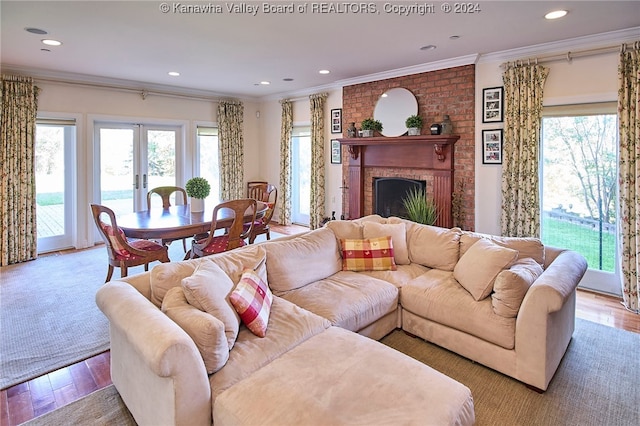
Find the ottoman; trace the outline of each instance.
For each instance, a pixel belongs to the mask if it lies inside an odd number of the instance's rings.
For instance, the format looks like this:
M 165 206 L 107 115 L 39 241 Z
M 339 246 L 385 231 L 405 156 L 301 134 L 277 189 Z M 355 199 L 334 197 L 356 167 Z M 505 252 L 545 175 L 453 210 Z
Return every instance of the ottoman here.
M 309 339 L 218 395 L 213 404 L 214 425 L 384 425 L 473 425 L 475 420 L 473 400 L 470 390 L 466 386 L 415 360 L 374 340 L 337 327 L 332 327 Z

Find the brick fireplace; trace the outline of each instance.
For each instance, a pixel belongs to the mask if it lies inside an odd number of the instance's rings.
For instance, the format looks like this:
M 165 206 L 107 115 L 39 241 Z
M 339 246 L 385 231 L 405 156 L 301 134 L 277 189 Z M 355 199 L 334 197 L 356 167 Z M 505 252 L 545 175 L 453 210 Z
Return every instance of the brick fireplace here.
M 444 197 L 446 223 L 470 230 L 474 230 L 475 201 L 474 197 L 475 173 L 475 65 L 463 66 L 343 87 L 343 123 L 355 122 L 358 128 L 363 119 L 372 117 L 377 100 L 381 94 L 392 88 L 401 87 L 411 90 L 418 102 L 418 114 L 422 116 L 424 123 L 421 137 L 425 138 L 421 143 L 413 142 L 414 146 L 406 149 L 406 153 L 398 154 L 399 147 L 406 144 L 408 136 L 365 138 L 372 144 L 363 149 L 365 161 L 373 161 L 371 156 L 389 160 L 388 164 L 375 163 L 357 166 L 358 160 L 353 158 L 354 150 L 363 148 L 348 148 L 352 145 L 343 138 L 343 186 L 342 211 L 346 218 L 354 218 L 373 213 L 373 178 L 378 177 L 399 177 L 426 181 L 426 194 L 447 193 Z M 441 122 L 444 113 L 450 116 L 454 126 L 453 133 L 460 138 L 452 143 L 435 143 L 432 136 L 428 134 L 431 123 Z M 452 194 L 455 190 L 461 200 L 459 212 L 456 218 L 452 217 Z M 445 149 L 446 161 L 439 161 L 436 149 Z M 418 158 L 424 162 L 416 165 Z M 431 160 L 427 159 L 428 155 L 433 155 Z

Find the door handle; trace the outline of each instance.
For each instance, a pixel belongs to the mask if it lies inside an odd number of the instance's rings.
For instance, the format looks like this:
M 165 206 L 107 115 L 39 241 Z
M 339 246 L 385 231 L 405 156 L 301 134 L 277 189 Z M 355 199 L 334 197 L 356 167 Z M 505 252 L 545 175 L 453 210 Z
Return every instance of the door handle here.
M 145 174 L 143 174 L 143 189 L 146 189 L 147 187 L 147 175 Z
M 137 173 L 135 176 L 134 186 L 136 190 L 139 189 L 139 176 Z

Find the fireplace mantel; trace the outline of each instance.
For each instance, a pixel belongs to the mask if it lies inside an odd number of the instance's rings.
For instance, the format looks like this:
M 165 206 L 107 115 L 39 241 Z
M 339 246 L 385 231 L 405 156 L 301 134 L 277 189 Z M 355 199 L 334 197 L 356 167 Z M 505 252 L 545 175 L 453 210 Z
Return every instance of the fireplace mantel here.
M 454 167 L 454 145 L 460 136 L 456 135 L 423 135 L 419 136 L 352 138 L 339 139 L 340 143 L 346 147 L 349 153 L 348 174 L 346 181 L 346 188 L 349 192 L 349 215 L 351 219 L 364 216 L 364 168 L 370 167 L 423 169 L 434 176 L 434 186 L 432 195 L 441 212 L 436 225 L 446 227 L 451 227 L 453 223 L 451 203 L 453 189 Z

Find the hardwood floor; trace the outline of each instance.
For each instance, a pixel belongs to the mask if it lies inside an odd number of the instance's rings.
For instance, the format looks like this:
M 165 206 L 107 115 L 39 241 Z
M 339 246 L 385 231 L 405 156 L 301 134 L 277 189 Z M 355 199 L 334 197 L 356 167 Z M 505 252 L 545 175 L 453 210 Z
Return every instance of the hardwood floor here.
M 31 380 L 0 391 L 0 426 L 14 426 L 67 404 L 111 384 L 110 371 L 110 355 L 108 351 L 94 357 Z M 578 290 L 576 313 L 577 317 L 615 328 L 640 333 L 640 316 L 627 311 L 617 298 L 583 290 Z M 272 227 L 274 232 L 291 235 L 305 231 L 306 228 L 297 226 L 285 227 L 276 225 Z

